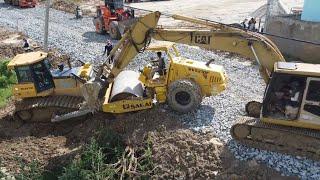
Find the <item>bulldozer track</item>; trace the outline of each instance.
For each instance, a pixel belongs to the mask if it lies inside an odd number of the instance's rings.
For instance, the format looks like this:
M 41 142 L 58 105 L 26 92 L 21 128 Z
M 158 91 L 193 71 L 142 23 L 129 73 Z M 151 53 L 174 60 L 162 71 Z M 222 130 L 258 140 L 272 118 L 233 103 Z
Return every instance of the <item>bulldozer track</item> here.
M 306 157 L 315 160 L 320 160 L 320 133 L 315 130 L 305 129 L 301 128 L 289 127 L 284 126 L 265 123 L 256 118 L 242 118 L 236 124 L 232 126 L 230 132 L 233 138 L 242 144 L 261 149 L 283 153 L 296 156 Z M 239 133 L 239 126 L 241 131 L 242 130 L 249 132 L 249 135 L 243 136 L 246 132 Z
M 79 109 L 79 104 L 83 102 L 83 98 L 82 97 L 72 96 L 68 96 L 62 95 L 64 96 L 56 96 L 40 97 L 24 99 L 20 101 L 17 101 L 15 105 L 15 109 L 14 118 L 19 118 L 17 119 L 29 122 L 49 122 L 54 114 L 60 114 L 67 113 L 74 110 Z

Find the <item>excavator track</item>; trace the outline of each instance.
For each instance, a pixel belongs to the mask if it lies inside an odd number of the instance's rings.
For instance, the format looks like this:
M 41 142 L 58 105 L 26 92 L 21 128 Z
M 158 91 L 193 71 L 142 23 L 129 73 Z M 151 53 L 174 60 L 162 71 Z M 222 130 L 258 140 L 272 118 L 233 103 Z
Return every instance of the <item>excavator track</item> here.
M 70 96 L 62 95 L 64 96 L 56 96 L 40 97 L 24 99 L 16 102 L 15 106 L 14 119 L 21 120 L 27 122 L 50 122 L 51 119 L 54 115 L 59 114 L 63 114 L 79 109 L 79 104 L 83 102 L 83 98 L 82 97 Z
M 320 160 L 320 133 L 314 130 L 276 125 L 262 122 L 261 120 L 256 118 L 244 117 L 239 122 L 232 126 L 231 130 L 230 130 L 232 137 L 240 143 L 248 146 L 266 150 L 275 151 L 291 155 L 305 157 L 316 160 Z

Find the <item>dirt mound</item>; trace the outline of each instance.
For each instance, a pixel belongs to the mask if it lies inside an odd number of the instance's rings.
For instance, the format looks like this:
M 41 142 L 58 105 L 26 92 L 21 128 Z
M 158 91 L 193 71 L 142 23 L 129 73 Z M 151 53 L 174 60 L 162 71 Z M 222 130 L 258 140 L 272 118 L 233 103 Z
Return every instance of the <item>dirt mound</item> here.
M 97 114 L 96 118 L 88 117 L 84 117 L 61 123 L 24 123 L 20 121 L 14 121 L 12 118 L 12 113 L 15 109 L 12 101 L 4 108 L 0 109 L 0 159 L 7 170 L 12 173 L 18 171 L 20 163 L 19 159 L 24 163 L 29 163 L 36 159 L 43 168 L 47 170 L 51 170 L 69 163 L 77 153 L 78 150 L 94 136 L 96 131 L 104 127 L 104 121 L 107 117 L 102 114 Z
M 52 4 L 52 8 L 62 11 L 70 13 L 75 13 L 75 8 L 76 10 L 77 4 L 75 2 L 62 0 L 55 0 Z
M 0 28 L 0 57 L 3 58 L 9 58 L 14 56 L 17 54 L 24 52 L 23 48 L 20 45 L 19 47 L 19 43 L 24 36 L 22 33 L 18 33 L 11 31 L 6 30 L 2 28 Z
M 195 132 L 191 130 L 181 129 L 176 130 L 166 131 L 166 130 L 148 133 L 152 143 L 154 164 L 156 168 L 155 178 L 166 179 L 223 179 L 227 180 L 232 179 L 259 179 L 263 180 L 268 179 L 299 179 L 295 177 L 283 177 L 277 172 L 263 165 L 258 164 L 255 160 L 248 161 L 240 161 L 235 159 L 224 144 L 223 144 L 218 140 L 212 132 Z
M 151 138 L 153 143 L 153 155 L 154 163 L 158 166 L 156 178 L 176 178 L 199 179 L 210 179 L 214 178 L 221 169 L 221 165 L 220 154 L 223 149 L 223 145 L 212 133 L 208 133 L 204 134 L 196 133 L 190 130 L 181 130 L 174 131 L 169 131 L 150 133 Z

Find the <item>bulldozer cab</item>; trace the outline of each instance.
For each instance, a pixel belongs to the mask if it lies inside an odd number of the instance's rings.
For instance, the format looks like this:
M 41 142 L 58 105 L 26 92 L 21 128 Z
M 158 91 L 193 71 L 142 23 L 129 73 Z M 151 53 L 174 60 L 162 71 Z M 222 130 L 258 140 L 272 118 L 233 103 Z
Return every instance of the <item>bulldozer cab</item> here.
M 319 72 L 313 65 L 302 63 L 295 63 L 279 62 L 275 64 L 275 71 L 267 88 L 263 104 L 262 113 L 262 120 L 269 122 L 278 123 L 278 124 L 317 129 L 320 128 L 320 88 L 320 76 Z
M 17 92 L 16 96 L 25 96 L 39 94 L 50 91 L 55 87 L 53 78 L 50 71 L 50 65 L 46 59 L 47 57 L 47 53 L 41 52 L 29 52 L 31 53 L 20 54 L 13 58 L 9 63 L 7 68 L 14 70 L 17 76 L 18 84 L 14 86 L 14 92 Z

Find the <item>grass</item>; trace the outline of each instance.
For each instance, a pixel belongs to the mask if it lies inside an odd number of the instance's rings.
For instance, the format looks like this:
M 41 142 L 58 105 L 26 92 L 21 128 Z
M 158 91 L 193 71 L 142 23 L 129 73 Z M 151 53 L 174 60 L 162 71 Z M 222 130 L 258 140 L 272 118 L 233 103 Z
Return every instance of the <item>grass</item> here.
M 7 69 L 7 65 L 9 62 L 9 60 L 3 59 L 1 59 L 0 62 L 0 108 L 5 106 L 12 95 L 12 85 L 16 83 L 17 82 L 15 73 L 14 72 Z
M 8 101 L 12 95 L 12 90 L 11 86 L 9 86 L 5 88 L 0 88 L 0 108 L 5 107 Z

